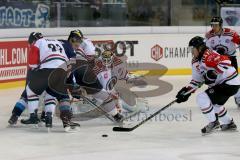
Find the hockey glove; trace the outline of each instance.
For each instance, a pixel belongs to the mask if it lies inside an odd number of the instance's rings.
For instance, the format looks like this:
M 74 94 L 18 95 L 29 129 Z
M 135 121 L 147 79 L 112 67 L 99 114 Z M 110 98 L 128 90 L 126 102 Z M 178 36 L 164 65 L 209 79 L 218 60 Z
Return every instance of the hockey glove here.
M 69 90 L 73 98 L 80 99 L 82 95 L 83 96 L 86 96 L 87 94 L 85 89 L 76 84 L 75 84 L 71 87 L 69 87 Z
M 192 93 L 186 93 L 192 89 L 191 87 L 183 87 L 177 94 L 176 96 L 177 100 L 176 102 L 179 103 L 186 102 L 187 101 L 191 94 Z
M 206 86 L 207 85 L 215 83 L 215 82 L 217 78 L 217 73 L 213 70 L 209 70 L 203 75 L 205 82 Z

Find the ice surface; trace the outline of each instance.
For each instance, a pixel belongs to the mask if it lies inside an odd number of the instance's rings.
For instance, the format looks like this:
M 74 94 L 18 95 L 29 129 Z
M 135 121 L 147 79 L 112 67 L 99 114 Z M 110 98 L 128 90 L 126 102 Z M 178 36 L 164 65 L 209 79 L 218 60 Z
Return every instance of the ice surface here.
M 186 103 L 179 104 L 175 104 L 151 121 L 138 128 L 132 132 L 124 133 L 112 132 L 113 125 L 106 119 L 101 118 L 88 121 L 81 122 L 81 131 L 76 133 L 64 133 L 59 119 L 54 119 L 54 127 L 51 133 L 47 133 L 44 127 L 37 129 L 24 126 L 19 123 L 15 128 L 7 128 L 7 123 L 13 106 L 21 93 L 22 88 L 15 89 L 1 90 L 0 93 L 1 100 L 0 111 L 0 160 L 92 160 L 104 160 L 108 159 L 119 160 L 207 160 L 217 160 L 221 159 L 228 160 L 237 160 L 240 156 L 240 132 L 227 133 L 219 132 L 204 136 L 200 135 L 200 130 L 207 122 L 195 104 L 195 98 L 197 93 L 204 90 L 204 88 L 199 89 Z M 162 107 L 172 101 L 178 90 L 187 83 L 190 78 L 189 76 L 165 76 L 160 78 L 174 85 L 173 90 L 167 94 L 157 97 L 147 98 L 150 106 L 150 112 Z M 225 106 L 234 119 L 236 124 L 240 124 L 240 120 L 239 111 L 236 106 L 232 97 Z M 140 117 L 134 120 L 144 118 L 144 114 Z M 132 120 L 126 123 L 137 123 Z M 107 134 L 109 137 L 102 137 L 103 134 Z

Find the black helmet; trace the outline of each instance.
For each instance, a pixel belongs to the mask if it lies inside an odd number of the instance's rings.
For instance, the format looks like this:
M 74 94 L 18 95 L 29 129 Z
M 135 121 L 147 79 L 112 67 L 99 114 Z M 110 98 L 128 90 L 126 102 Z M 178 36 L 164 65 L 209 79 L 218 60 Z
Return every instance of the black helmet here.
M 69 37 L 68 36 L 68 41 L 71 39 L 73 39 L 73 41 L 81 41 L 83 39 L 83 35 L 81 31 L 79 30 L 73 30 L 72 32 L 71 30 Z
M 190 46 L 197 48 L 202 45 L 205 45 L 204 38 L 199 36 L 196 36 L 192 38 L 189 42 L 189 46 L 192 47 Z
M 212 25 L 215 24 L 220 24 L 218 25 L 222 26 L 223 21 L 221 17 L 213 17 L 211 20 L 210 24 Z
M 33 42 L 38 40 L 39 39 L 43 38 L 42 33 L 38 32 L 33 32 L 29 35 L 28 42 L 30 44 L 34 43 Z

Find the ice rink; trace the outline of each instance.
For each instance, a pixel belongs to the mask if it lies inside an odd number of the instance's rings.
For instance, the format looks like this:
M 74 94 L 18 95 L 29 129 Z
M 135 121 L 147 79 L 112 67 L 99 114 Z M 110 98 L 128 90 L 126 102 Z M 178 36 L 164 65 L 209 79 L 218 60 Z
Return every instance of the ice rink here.
M 8 121 L 14 104 L 19 97 L 23 88 L 14 88 L 16 89 L 0 90 L 1 103 L 0 108 L 0 160 L 93 160 L 184 160 L 217 160 L 221 159 L 228 160 L 239 160 L 240 154 L 240 132 L 218 132 L 205 136 L 201 135 L 200 130 L 207 122 L 202 114 L 195 104 L 196 94 L 204 90 L 204 88 L 199 89 L 186 103 L 176 104 L 173 105 L 151 121 L 131 132 L 127 133 L 112 132 L 113 125 L 106 119 L 96 119 L 88 121 L 81 121 L 81 130 L 76 133 L 67 133 L 63 131 L 61 122 L 58 118 L 54 120 L 54 127 L 51 133 L 47 133 L 44 127 L 37 129 L 27 127 L 18 123 L 15 128 L 8 128 Z M 147 115 L 164 106 L 173 100 L 178 90 L 188 83 L 190 76 L 163 76 L 161 79 L 170 83 L 173 85 L 173 91 L 158 97 L 147 98 L 150 108 Z M 237 108 L 232 97 L 225 105 L 230 115 L 232 115 L 236 123 L 240 127 L 240 112 Z M 137 123 L 132 120 L 126 123 Z M 107 134 L 109 137 L 102 137 L 103 134 Z M 144 117 L 143 115 L 139 120 Z

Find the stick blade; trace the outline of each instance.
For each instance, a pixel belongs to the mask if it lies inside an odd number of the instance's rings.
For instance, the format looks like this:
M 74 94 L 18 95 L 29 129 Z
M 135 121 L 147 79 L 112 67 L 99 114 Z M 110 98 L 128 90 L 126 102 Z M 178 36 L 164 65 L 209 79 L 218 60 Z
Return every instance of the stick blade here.
M 129 128 L 119 127 L 113 127 L 113 131 L 120 132 L 129 132 L 133 130 L 133 128 Z

